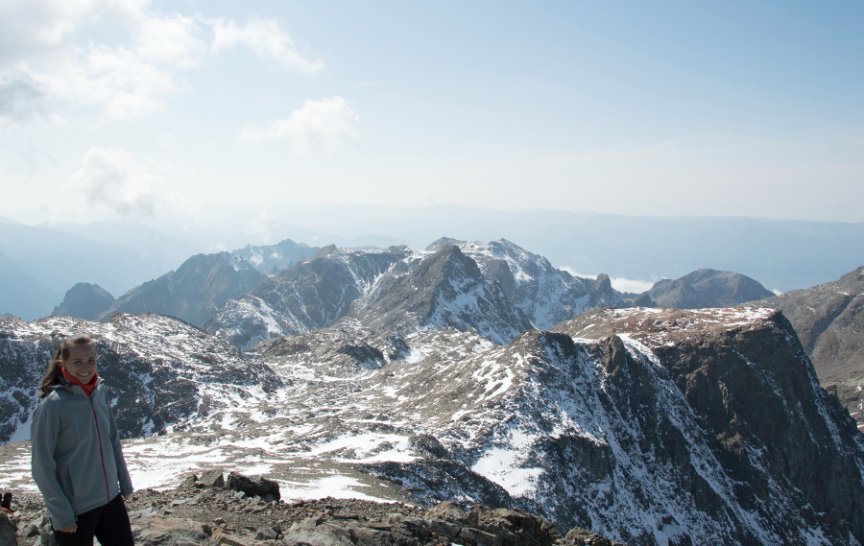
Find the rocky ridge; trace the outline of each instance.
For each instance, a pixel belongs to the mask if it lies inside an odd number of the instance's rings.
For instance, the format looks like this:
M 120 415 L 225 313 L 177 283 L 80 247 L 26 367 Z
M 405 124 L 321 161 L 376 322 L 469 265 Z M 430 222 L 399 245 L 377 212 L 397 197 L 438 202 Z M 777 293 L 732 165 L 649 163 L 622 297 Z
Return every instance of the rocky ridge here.
M 675 422 L 687 416 L 658 412 L 668 404 L 655 405 L 655 412 L 644 412 L 646 401 L 650 407 L 658 392 L 644 389 L 643 372 L 621 361 L 621 366 L 609 380 L 630 376 L 624 384 L 643 386 L 630 391 L 616 406 L 648 429 L 639 439 L 639 451 L 654 452 L 674 464 L 679 441 L 668 427 L 669 422 L 685 435 L 697 433 L 703 437 L 706 458 L 697 472 L 707 482 L 700 486 L 698 480 L 691 485 L 696 510 L 744 522 L 744 535 L 728 537 L 738 543 L 818 543 L 831 534 L 838 538 L 828 540 L 853 543 L 860 541 L 862 500 L 864 439 L 837 399 L 820 388 L 817 377 L 789 322 L 778 312 L 765 309 L 739 308 L 722 310 L 712 309 L 686 312 L 670 310 L 645 313 L 637 310 L 600 311 L 587 314 L 556 329 L 574 336 L 622 340 L 651 350 L 646 363 L 659 368 L 661 378 L 675 386 L 675 396 L 681 396 L 696 417 L 691 427 L 681 428 Z M 730 512 L 714 504 L 715 496 L 725 488 L 739 503 Z M 839 481 L 831 468 L 847 467 L 852 473 Z M 722 470 L 726 476 L 709 478 L 708 465 Z M 786 513 L 779 519 L 766 512 Z M 821 521 L 815 528 L 807 522 Z M 651 473 L 663 474 L 655 466 Z M 826 520 L 822 517 L 829 512 L 834 514 Z M 793 489 L 779 493 L 793 483 Z
M 168 491 L 146 490 L 135 492 L 127 501 L 136 543 L 146 546 L 226 545 L 237 546 L 292 545 L 341 546 L 373 546 L 388 545 L 411 546 L 445 546 L 456 543 L 471 546 L 614 546 L 618 544 L 591 532 L 575 528 L 562 537 L 547 519 L 521 511 L 476 505 L 468 507 L 446 502 L 427 508 L 398 503 L 382 503 L 353 499 L 325 499 L 284 503 L 272 495 L 273 489 L 263 491 L 247 486 L 253 479 L 231 472 L 226 479 L 222 472 L 212 471 L 201 476 L 191 475 L 180 485 Z M 25 545 L 48 546 L 52 543 L 50 527 L 43 504 L 38 496 L 26 494 L 17 498 L 10 525 L 4 522 L 5 514 L 0 514 L 0 537 L 4 546 Z M 258 479 L 256 483 L 270 485 L 267 479 Z M 8 531 L 14 526 L 14 539 Z
M 357 250 L 341 251 L 332 246 L 322 249 L 313 257 L 298 264 L 263 282 L 247 295 L 227 302 L 216 311 L 212 319 L 205 324 L 204 328 L 240 347 L 249 348 L 260 340 L 281 335 L 302 333 L 329 326 L 350 312 L 353 304 L 375 284 L 383 273 L 410 255 L 408 247 L 394 247 L 384 250 Z
M 547 329 L 590 308 L 622 306 L 623 302 L 621 294 L 612 288 L 609 276 L 602 274 L 595 279 L 576 277 L 566 271 L 555 268 L 546 258 L 532 253 L 505 239 L 496 240 L 488 243 L 468 242 L 444 238 L 432 243 L 426 250 L 433 251 L 449 246 L 457 246 L 467 256 L 476 262 L 484 277 L 498 285 L 506 298 L 525 314 L 534 328 Z
M 249 295 L 226 302 L 203 328 L 247 350 L 263 339 L 303 333 L 337 324 L 341 320 L 358 320 L 366 327 L 405 334 L 415 330 L 450 327 L 465 331 L 473 329 L 481 335 L 498 343 L 506 343 L 531 327 L 547 328 L 588 308 L 621 304 L 621 295 L 612 288 L 607 276 L 601 275 L 597 280 L 581 279 L 552 267 L 548 261 L 505 240 L 484 244 L 440 239 L 421 252 L 403 248 L 346 250 L 328 247 L 312 258 L 296 265 L 260 285 Z
M 804 347 L 811 359 L 822 384 L 828 389 L 834 391 L 858 422 L 860 428 L 864 431 L 864 267 L 859 267 L 837 280 L 807 289 L 792 291 L 757 303 L 780 309 L 793 325 Z
M 117 313 L 155 313 L 181 319 L 195 325 L 201 325 L 211 317 L 214 309 L 229 299 L 239 297 L 251 291 L 265 276 L 244 259 L 228 252 L 214 254 L 199 254 L 189 258 L 177 269 L 134 288 L 118 298 L 100 318 Z

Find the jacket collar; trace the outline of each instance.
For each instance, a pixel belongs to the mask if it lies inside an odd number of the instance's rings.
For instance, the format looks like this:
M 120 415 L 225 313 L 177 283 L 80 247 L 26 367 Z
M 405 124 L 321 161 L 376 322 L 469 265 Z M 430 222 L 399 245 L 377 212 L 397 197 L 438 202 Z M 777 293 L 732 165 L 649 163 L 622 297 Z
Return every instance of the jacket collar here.
M 71 383 L 64 377 L 61 374 L 56 383 L 51 386 L 51 389 L 57 391 L 64 390 L 74 395 L 82 395 L 87 396 L 83 389 L 76 385 Z M 99 376 L 96 382 L 93 392 L 96 392 L 104 382 L 103 378 Z

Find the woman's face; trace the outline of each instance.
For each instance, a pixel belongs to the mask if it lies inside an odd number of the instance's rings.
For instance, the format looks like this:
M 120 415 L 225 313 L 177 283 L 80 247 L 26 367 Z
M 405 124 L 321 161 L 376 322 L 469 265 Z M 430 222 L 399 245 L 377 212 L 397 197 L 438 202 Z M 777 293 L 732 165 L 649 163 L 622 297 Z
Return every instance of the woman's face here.
M 62 364 L 69 374 L 76 378 L 80 383 L 87 384 L 91 380 L 96 372 L 96 355 L 95 344 L 89 344 L 85 345 L 75 345 L 70 348 L 68 358 L 63 360 Z

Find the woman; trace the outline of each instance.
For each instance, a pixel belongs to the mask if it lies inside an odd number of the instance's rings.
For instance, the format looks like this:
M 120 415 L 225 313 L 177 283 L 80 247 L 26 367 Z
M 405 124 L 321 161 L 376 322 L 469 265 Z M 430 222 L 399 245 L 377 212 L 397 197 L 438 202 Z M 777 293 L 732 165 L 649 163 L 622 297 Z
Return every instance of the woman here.
M 134 491 L 122 452 L 118 432 L 108 403 L 106 390 L 97 374 L 95 344 L 88 336 L 79 336 L 62 341 L 41 383 L 41 402 L 33 415 L 31 431 L 32 451 L 32 475 L 45 500 L 59 546 L 92 545 L 94 536 L 105 546 L 125 546 L 134 544 L 124 498 Z

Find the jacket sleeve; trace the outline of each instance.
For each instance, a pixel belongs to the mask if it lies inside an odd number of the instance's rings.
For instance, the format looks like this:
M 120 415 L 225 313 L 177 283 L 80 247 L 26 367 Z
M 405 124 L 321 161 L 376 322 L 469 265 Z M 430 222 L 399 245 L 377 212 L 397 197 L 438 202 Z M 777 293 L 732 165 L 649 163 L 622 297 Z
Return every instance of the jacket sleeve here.
M 32 476 L 44 498 L 50 516 L 55 528 L 65 528 L 76 522 L 75 514 L 70 501 L 63 490 L 57 476 L 57 466 L 54 456 L 60 429 L 60 409 L 57 404 L 49 400 L 44 400 L 34 412 L 31 427 L 31 468 Z
M 118 429 L 113 416 L 113 412 L 106 401 L 111 428 L 110 433 L 111 442 L 116 465 L 121 494 L 125 497 L 131 494 L 134 490 L 122 450 Z

